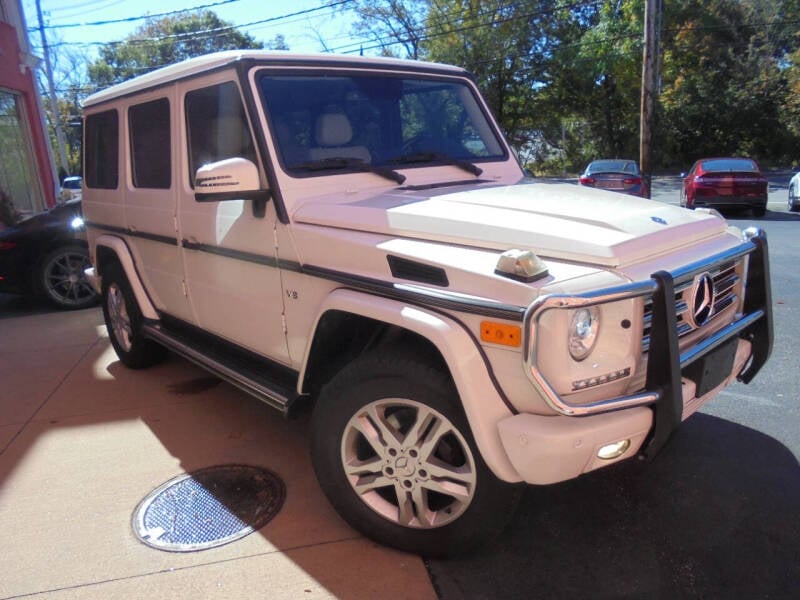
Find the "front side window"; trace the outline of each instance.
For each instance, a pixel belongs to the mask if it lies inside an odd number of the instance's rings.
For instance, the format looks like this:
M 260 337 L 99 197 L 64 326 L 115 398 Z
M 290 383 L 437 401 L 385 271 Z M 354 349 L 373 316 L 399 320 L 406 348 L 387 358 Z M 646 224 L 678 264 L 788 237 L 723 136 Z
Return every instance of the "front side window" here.
M 250 130 L 239 91 L 235 83 L 227 82 L 222 84 L 187 92 L 185 99 L 189 164 L 189 180 L 194 188 L 194 179 L 197 169 L 206 164 L 230 158 L 239 157 L 256 162 L 256 155 Z
M 116 110 L 110 110 L 103 112 L 86 116 L 84 137 L 85 183 L 88 188 L 116 189 L 118 184 L 118 149 L 119 131 L 118 114 Z
M 369 74 L 361 75 L 323 76 L 303 74 L 276 74 L 265 71 L 258 78 L 261 95 L 270 119 L 273 137 L 283 166 L 291 174 L 297 176 L 311 175 L 360 163 L 387 168 L 422 166 L 436 162 L 506 159 L 505 151 L 495 131 L 469 86 L 452 78 L 401 77 Z
M 131 149 L 131 170 L 133 185 L 139 188 L 154 188 L 167 189 L 171 186 L 170 115 L 169 101 L 165 98 L 130 106 L 129 111 L 130 145 Z

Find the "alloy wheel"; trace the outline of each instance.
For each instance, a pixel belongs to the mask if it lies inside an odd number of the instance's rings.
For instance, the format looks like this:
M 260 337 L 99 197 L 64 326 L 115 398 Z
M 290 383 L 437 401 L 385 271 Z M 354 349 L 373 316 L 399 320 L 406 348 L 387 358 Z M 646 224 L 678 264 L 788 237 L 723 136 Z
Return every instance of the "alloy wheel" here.
M 91 266 L 87 254 L 77 249 L 68 248 L 53 255 L 46 263 L 43 270 L 43 278 L 44 288 L 50 299 L 61 306 L 72 308 L 88 305 L 96 299 L 96 292 L 84 275 L 84 270 Z
M 348 481 L 361 500 L 374 511 L 391 522 L 410 528 L 427 529 L 443 526 L 457 519 L 468 507 L 475 494 L 477 476 L 474 458 L 464 438 L 455 426 L 441 413 L 426 405 L 412 400 L 392 398 L 377 400 L 365 406 L 351 418 L 345 429 L 341 445 L 341 458 Z
M 122 289 L 116 282 L 112 282 L 108 288 L 106 301 L 110 323 L 110 327 L 117 342 L 125 352 L 130 352 L 132 347 L 132 330 L 130 318 Z

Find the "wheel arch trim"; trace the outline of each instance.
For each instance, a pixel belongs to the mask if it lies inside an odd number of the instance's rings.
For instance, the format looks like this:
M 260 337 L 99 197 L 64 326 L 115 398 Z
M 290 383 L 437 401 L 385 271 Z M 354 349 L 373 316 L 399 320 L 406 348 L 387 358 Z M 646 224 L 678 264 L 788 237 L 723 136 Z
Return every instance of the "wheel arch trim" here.
M 518 482 L 522 479 L 512 465 L 505 451 L 497 427 L 498 422 L 514 414 L 507 405 L 488 372 L 489 368 L 472 338 L 459 322 L 443 314 L 408 304 L 347 289 L 336 289 L 327 296 L 320 307 L 311 334 L 308 338 L 298 381 L 299 387 L 304 382 L 318 325 L 326 313 L 335 310 L 371 319 L 402 328 L 422 336 L 439 350 L 452 376 L 479 452 L 485 463 L 498 478 L 507 482 Z
M 102 234 L 95 240 L 94 257 L 98 269 L 97 273 L 102 282 L 103 268 L 99 263 L 100 248 L 106 248 L 114 254 L 122 268 L 136 299 L 143 317 L 147 319 L 158 320 L 159 316 L 146 291 L 142 284 L 130 250 L 124 240 L 114 235 Z

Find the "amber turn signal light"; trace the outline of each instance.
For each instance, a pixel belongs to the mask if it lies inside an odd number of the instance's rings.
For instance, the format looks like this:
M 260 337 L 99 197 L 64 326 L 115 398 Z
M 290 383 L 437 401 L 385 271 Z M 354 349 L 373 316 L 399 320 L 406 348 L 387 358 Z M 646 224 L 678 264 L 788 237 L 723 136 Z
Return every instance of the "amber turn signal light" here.
M 483 321 L 481 324 L 481 341 L 515 347 L 521 346 L 521 329 L 519 326 Z

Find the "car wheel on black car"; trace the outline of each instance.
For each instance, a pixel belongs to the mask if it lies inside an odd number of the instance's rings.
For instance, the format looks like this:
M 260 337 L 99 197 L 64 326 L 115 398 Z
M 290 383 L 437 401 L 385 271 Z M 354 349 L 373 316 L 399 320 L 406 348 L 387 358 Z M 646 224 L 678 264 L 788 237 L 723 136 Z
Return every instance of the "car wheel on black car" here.
M 98 298 L 96 292 L 85 276 L 84 270 L 91 267 L 87 248 L 78 244 L 68 244 L 50 251 L 41 261 L 36 274 L 38 291 L 51 303 L 61 309 L 80 309 L 94 304 Z

